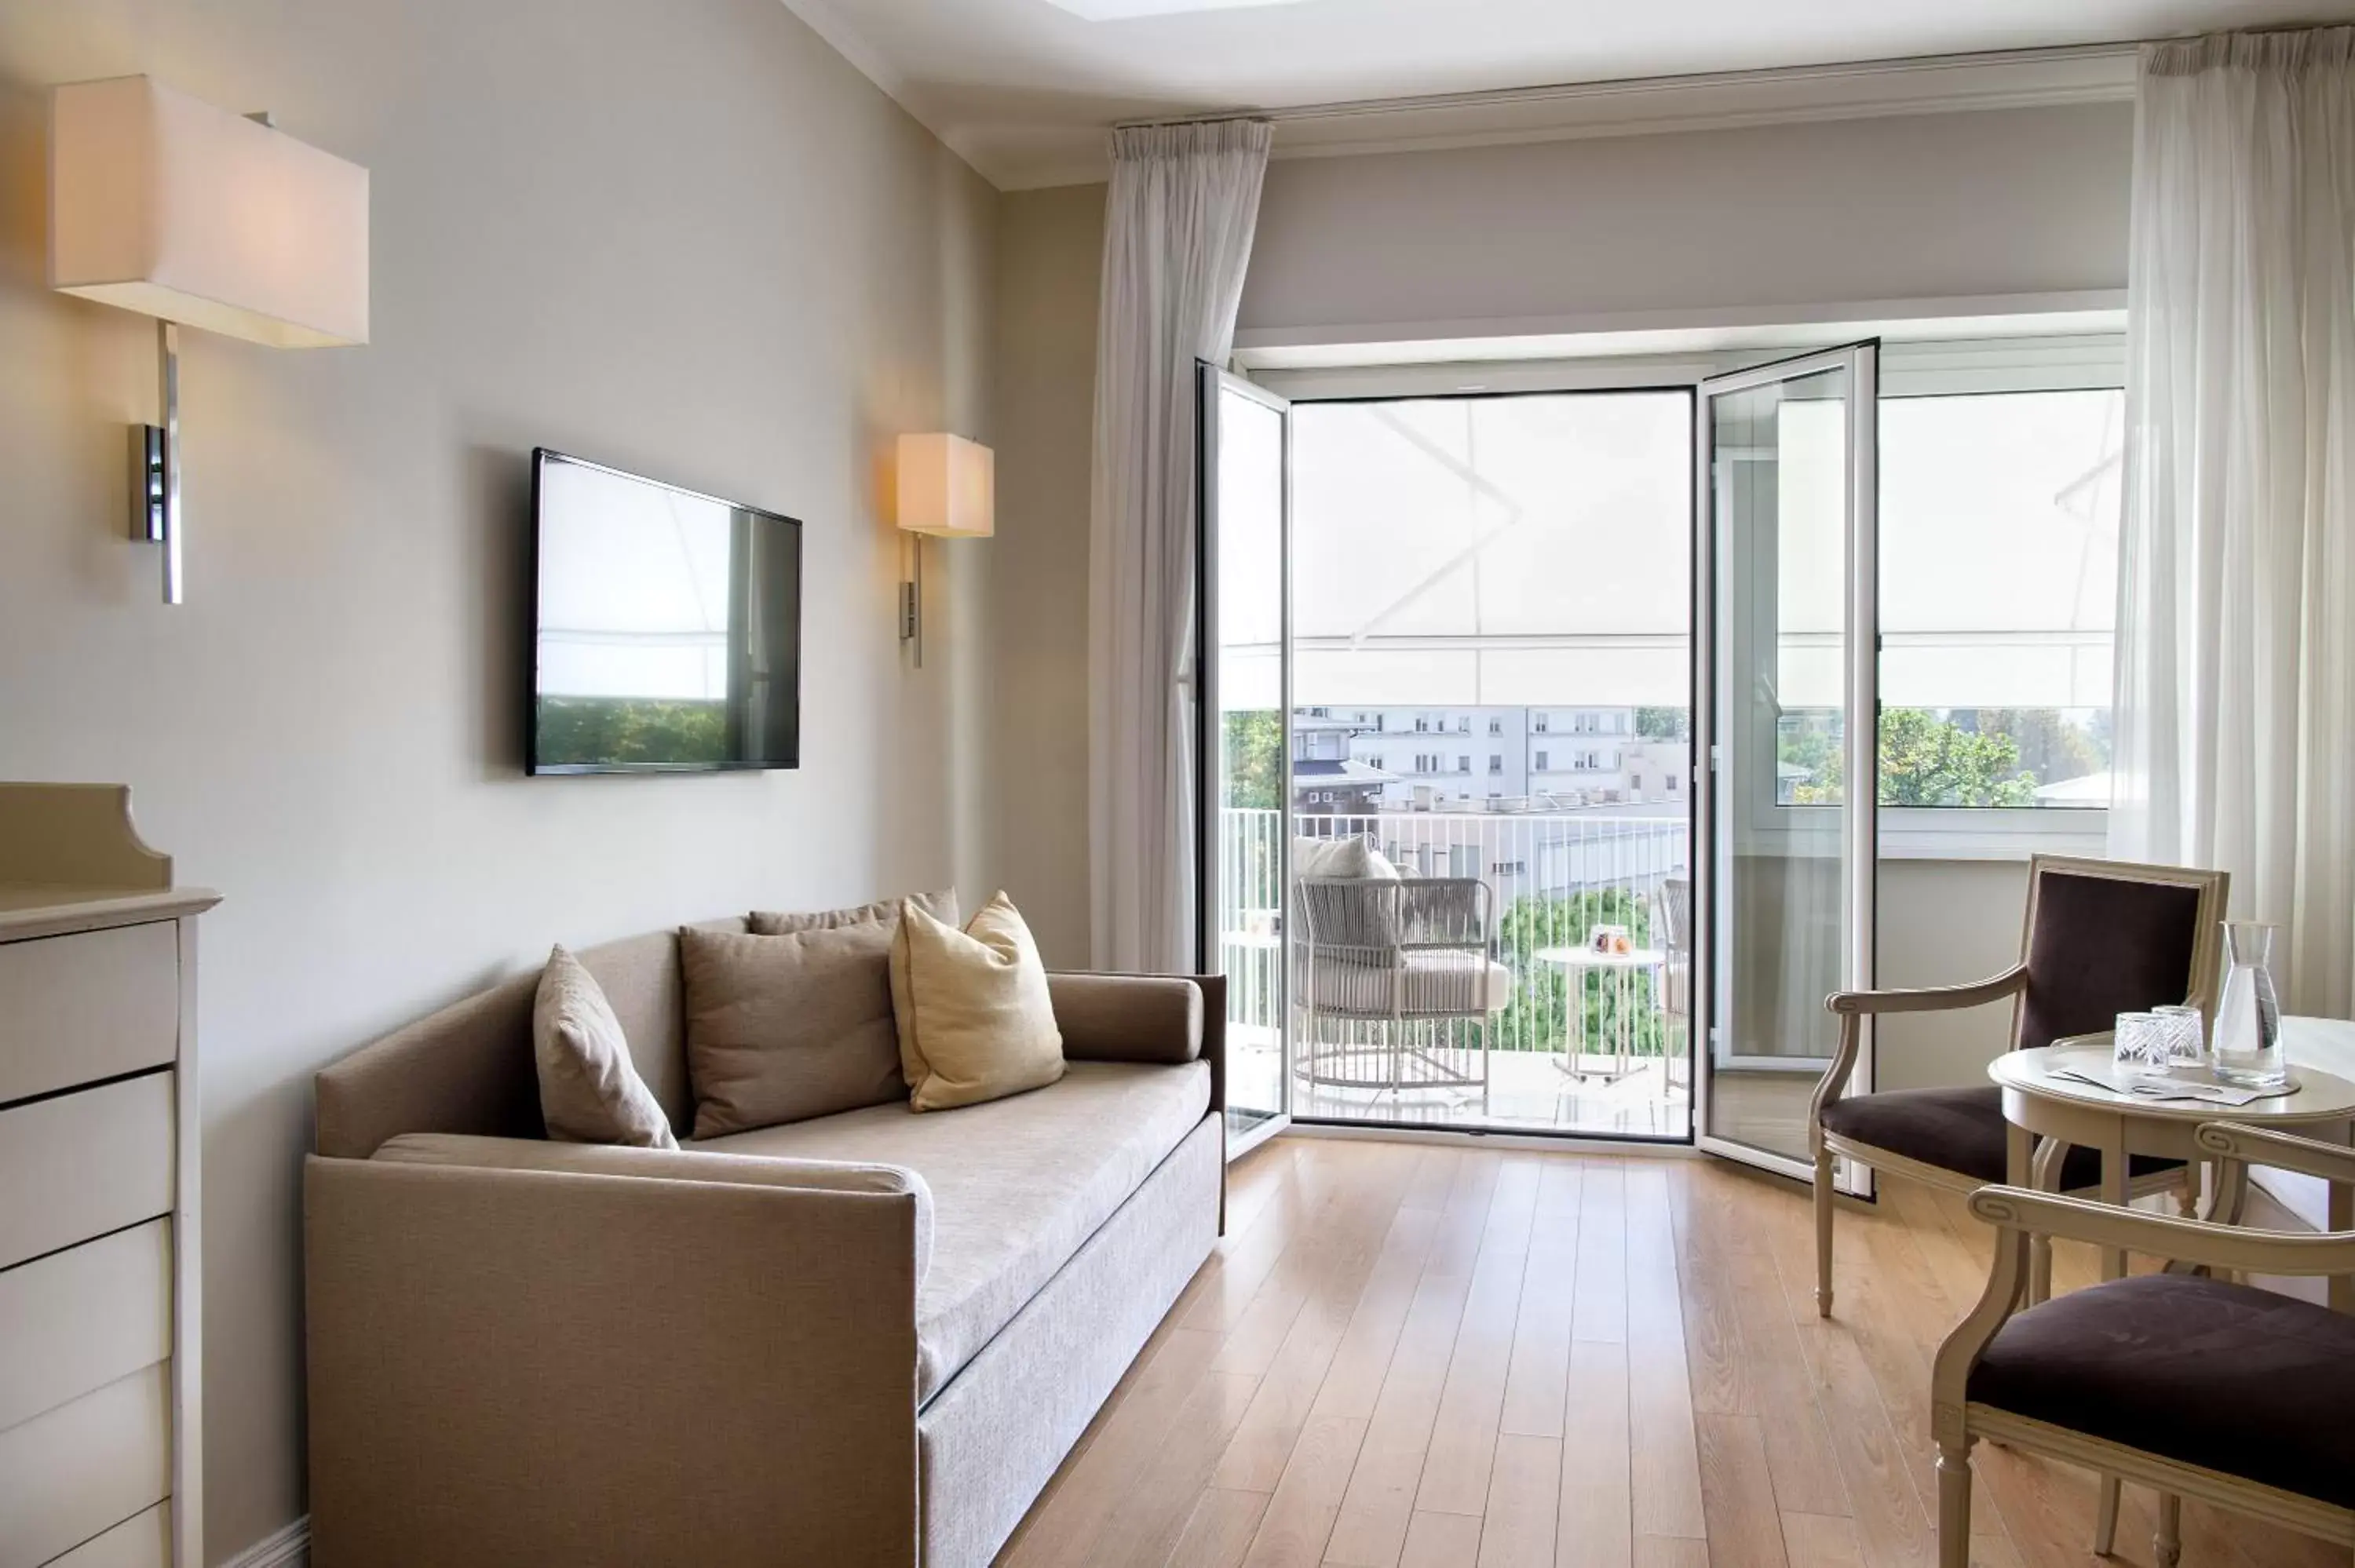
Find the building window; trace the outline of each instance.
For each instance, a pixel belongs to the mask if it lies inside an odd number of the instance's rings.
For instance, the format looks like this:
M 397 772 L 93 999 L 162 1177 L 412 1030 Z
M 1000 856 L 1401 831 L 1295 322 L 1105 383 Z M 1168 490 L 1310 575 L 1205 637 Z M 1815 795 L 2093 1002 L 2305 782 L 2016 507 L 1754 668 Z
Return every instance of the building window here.
M 1536 771 L 1542 772 L 1550 770 L 1550 759 L 1548 751 L 1539 750 L 1534 755 L 1534 767 Z
M 1666 778 L 1665 784 L 1667 793 L 1673 796 L 1678 792 L 1679 781 L 1676 774 L 1672 773 Z
M 1385 767 L 1382 756 L 1379 754 L 1372 754 L 1364 758 L 1369 766 L 1373 768 L 1379 770 Z
M 1487 722 L 1487 732 L 1492 736 L 1497 736 L 1503 734 L 1503 723 L 1501 718 L 1491 716 Z
M 1630 774 L 1628 789 L 1633 792 L 1640 792 L 1643 787 L 1643 779 L 1641 774 Z
M 1469 715 L 1458 716 L 1457 728 L 1459 733 L 1470 733 L 1472 726 L 1472 721 Z
M 1540 712 L 1534 716 L 1533 726 L 1535 733 L 1541 734 L 1549 733 L 1550 726 L 1550 715 Z
M 1415 729 L 1417 733 L 1427 733 L 1429 728 L 1428 717 L 1424 715 L 1417 715 L 1415 722 Z
M 1491 862 L 1489 868 L 1490 874 L 1496 875 L 1526 875 L 1527 864 L 1526 861 Z
M 1456 760 L 1456 770 L 1460 773 L 1467 773 L 1471 771 L 1472 759 L 1469 755 L 1458 754 Z
M 1489 754 L 1487 770 L 1490 775 L 1501 775 L 1504 769 L 1504 757 L 1500 754 Z

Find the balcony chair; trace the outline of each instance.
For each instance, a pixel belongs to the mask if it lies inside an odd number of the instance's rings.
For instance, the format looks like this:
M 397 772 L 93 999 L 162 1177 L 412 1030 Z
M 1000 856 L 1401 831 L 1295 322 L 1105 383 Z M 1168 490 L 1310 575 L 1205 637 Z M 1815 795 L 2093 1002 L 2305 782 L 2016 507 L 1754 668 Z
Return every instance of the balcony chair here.
M 1300 1075 L 1317 1086 L 1385 1089 L 1478 1086 L 1485 1097 L 1487 1085 L 1487 1019 L 1509 1001 L 1512 974 L 1490 956 L 1490 888 L 1477 878 L 1311 877 L 1298 878 L 1293 993 L 1304 1017 Z M 1476 1072 L 1456 1058 L 1472 1054 L 1448 1045 L 1416 1043 L 1409 1025 L 1468 1023 L 1477 1032 Z M 1352 1037 L 1351 1025 L 1384 1025 L 1379 1044 Z M 1331 1024 L 1341 1025 L 1338 1041 L 1327 1038 Z
M 1990 1083 L 1846 1096 L 1858 1058 L 1864 1016 L 1964 1009 L 2011 999 L 2009 1049 L 2043 1047 L 2061 1038 L 2108 1032 L 2119 1012 L 2188 1001 L 2212 1014 L 2218 977 L 2220 932 L 2230 883 L 2226 873 L 2041 855 L 2030 861 L 2022 961 L 1989 979 L 1956 987 L 1834 993 L 1825 1004 L 1841 1022 L 1838 1052 L 1815 1090 L 1809 1114 L 1819 1314 L 1829 1316 L 1833 1295 L 1834 1157 L 1842 1156 L 1876 1170 L 1965 1193 L 2007 1178 L 2008 1132 L 1998 1088 Z M 2099 1152 L 2047 1140 L 2038 1151 L 2037 1185 L 2052 1190 L 2051 1161 L 2060 1160 L 2057 1188 L 2074 1192 L 2099 1186 Z M 2197 1181 L 2180 1161 L 2136 1156 L 2129 1161 L 2129 1196 L 2176 1189 L 2188 1210 Z M 2039 1245 L 2034 1269 L 2034 1297 L 2041 1300 L 2049 1277 L 2049 1248 Z
M 1655 906 L 1657 916 L 1654 935 L 1667 956 L 1660 975 L 1660 1004 L 1671 1031 L 1664 1051 L 1664 1071 L 1669 1086 L 1678 1086 L 1677 1066 L 1690 1060 L 1681 1046 L 1689 1029 L 1692 956 L 1691 883 L 1689 877 L 1668 877 L 1662 880 L 1659 898 Z
M 2349 1546 L 2355 1537 L 2355 1317 L 2222 1277 L 2222 1271 L 2312 1277 L 2355 1276 L 2355 1232 L 2275 1233 L 2151 1213 L 2009 1186 L 1989 1186 L 1970 1197 L 1970 1211 L 1998 1231 L 1990 1277 L 1976 1308 L 1945 1340 L 1934 1364 L 1933 1427 L 1938 1451 L 1940 1568 L 1963 1568 L 1970 1562 L 1971 1446 L 1981 1437 L 2102 1471 L 2109 1489 L 2120 1477 L 2154 1486 L 2161 1494 L 2154 1555 L 2161 1568 L 2179 1563 L 2180 1499 L 2188 1497 Z M 2222 1212 L 2231 1212 L 2252 1163 L 2344 1181 L 2355 1181 L 2355 1150 L 2222 1122 L 2200 1125 L 2195 1140 L 2216 1162 Z M 2055 1236 L 2170 1258 L 2166 1271 L 2110 1280 L 2021 1310 L 2031 1242 Z M 2109 1491 L 2096 1526 L 2094 1552 L 2107 1556 L 2114 1544 L 2116 1509 Z

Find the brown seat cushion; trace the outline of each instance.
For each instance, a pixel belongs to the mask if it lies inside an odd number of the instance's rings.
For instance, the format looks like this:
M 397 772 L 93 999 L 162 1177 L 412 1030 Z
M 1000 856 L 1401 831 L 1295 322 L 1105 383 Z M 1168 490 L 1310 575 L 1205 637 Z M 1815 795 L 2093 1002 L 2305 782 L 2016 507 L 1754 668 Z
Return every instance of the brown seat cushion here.
M 1998 1331 L 1967 1382 L 1970 1401 L 2345 1507 L 2355 1502 L 2355 1319 L 2306 1302 L 2256 1288 L 2189 1276 L 2155 1274 L 2112 1281 L 2064 1295 L 2015 1316 Z
M 2007 1125 L 2001 1110 L 2001 1091 L 1992 1084 L 1978 1086 L 1889 1091 L 1841 1099 L 1826 1107 L 1821 1118 L 1826 1129 L 1849 1139 L 1984 1181 L 1999 1184 L 2008 1179 Z M 2100 1157 L 2096 1150 L 2075 1145 L 2063 1159 L 2061 1185 L 2069 1190 L 2096 1187 L 2101 1180 Z M 2129 1158 L 2129 1176 L 2136 1178 L 2180 1168 L 2181 1161 L 2137 1155 Z

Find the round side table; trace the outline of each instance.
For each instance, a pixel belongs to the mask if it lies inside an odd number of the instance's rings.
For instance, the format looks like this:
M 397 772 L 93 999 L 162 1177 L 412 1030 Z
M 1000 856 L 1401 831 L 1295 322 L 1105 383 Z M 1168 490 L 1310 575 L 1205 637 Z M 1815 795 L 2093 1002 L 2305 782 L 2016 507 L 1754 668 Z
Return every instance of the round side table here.
M 2112 1046 L 2106 1035 L 2059 1041 L 2048 1047 L 2009 1052 L 1990 1064 L 1987 1075 L 2002 1089 L 2002 1107 L 2009 1126 L 2008 1182 L 2052 1190 L 2069 1145 L 2084 1146 L 2100 1151 L 2103 1201 L 2122 1205 L 2127 1202 L 2127 1157 L 2142 1155 L 2203 1162 L 2192 1135 L 2201 1122 L 2232 1121 L 2343 1144 L 2355 1129 L 2355 1082 L 2313 1064 L 2300 1050 L 2301 1027 L 2318 1021 L 2284 1019 L 2284 1041 L 2297 1091 L 2232 1107 L 2189 1099 L 2162 1100 L 2124 1093 L 2054 1075 L 2067 1067 L 2109 1072 L 2113 1067 Z M 2329 1186 L 2329 1224 L 2333 1230 L 2355 1228 L 2355 1188 L 2336 1181 Z M 2355 1282 L 2335 1277 L 2329 1287 L 2334 1309 L 2355 1310 Z M 2123 1250 L 2104 1251 L 2103 1278 L 2119 1278 L 2126 1269 Z

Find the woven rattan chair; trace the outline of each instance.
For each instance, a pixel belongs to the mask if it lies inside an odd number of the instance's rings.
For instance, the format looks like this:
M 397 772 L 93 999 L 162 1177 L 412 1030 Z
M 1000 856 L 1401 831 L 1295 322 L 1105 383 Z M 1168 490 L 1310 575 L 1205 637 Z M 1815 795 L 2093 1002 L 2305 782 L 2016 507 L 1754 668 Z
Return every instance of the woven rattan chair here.
M 1317 1086 L 1397 1089 L 1433 1086 L 1478 1086 L 1485 1092 L 1487 1081 L 1487 1020 L 1509 999 L 1510 974 L 1490 956 L 1490 889 L 1472 878 L 1309 878 L 1296 882 L 1294 994 L 1303 1016 L 1301 1075 Z M 1431 1042 L 1428 1025 L 1468 1025 L 1478 1037 L 1475 1051 Z M 1457 1059 L 1476 1057 L 1476 1070 Z

